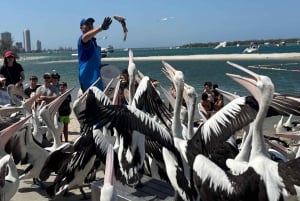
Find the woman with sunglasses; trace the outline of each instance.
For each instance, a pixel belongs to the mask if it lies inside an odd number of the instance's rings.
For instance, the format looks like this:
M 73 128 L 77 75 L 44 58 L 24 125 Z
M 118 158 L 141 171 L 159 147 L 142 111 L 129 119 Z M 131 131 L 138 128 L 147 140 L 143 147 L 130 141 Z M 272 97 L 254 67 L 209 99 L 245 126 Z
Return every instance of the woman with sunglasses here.
M 11 51 L 7 51 L 4 56 L 4 61 L 3 65 L 0 70 L 0 77 L 5 77 L 6 79 L 6 86 L 13 84 L 18 88 L 21 86 L 25 78 L 24 70 L 21 64 L 17 63 L 15 58 L 15 54 Z

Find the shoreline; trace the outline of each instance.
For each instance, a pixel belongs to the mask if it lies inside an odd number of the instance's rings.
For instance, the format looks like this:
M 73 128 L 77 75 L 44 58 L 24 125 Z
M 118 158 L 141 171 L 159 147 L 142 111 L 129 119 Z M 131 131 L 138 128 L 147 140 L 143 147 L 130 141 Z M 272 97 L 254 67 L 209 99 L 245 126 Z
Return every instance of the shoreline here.
M 188 55 L 165 56 L 159 56 L 139 57 L 134 57 L 135 62 L 136 61 L 151 61 L 172 60 L 225 60 L 232 59 L 241 60 L 262 59 L 300 59 L 300 53 L 273 53 L 269 54 L 218 54 Z M 103 61 L 128 61 L 128 57 L 120 57 L 116 58 L 112 57 L 110 58 L 102 58 Z
M 285 59 L 286 60 L 295 60 L 300 59 L 300 53 L 292 52 L 294 53 L 278 53 L 258 54 L 260 53 L 250 54 L 209 54 L 187 55 L 165 56 L 154 56 L 138 57 L 134 57 L 135 62 L 136 61 L 156 61 L 169 60 L 173 61 L 182 60 L 182 61 L 187 60 L 191 61 L 192 60 L 196 60 L 194 61 L 201 60 L 266 60 L 270 59 L 274 60 L 278 59 L 279 60 Z M 103 62 L 112 61 L 128 61 L 128 57 L 106 57 L 101 59 Z M 74 59 L 66 60 L 51 61 L 45 62 L 39 62 L 43 64 L 56 63 L 74 63 L 78 62 L 77 58 Z M 41 57 L 33 57 L 29 60 L 39 59 Z

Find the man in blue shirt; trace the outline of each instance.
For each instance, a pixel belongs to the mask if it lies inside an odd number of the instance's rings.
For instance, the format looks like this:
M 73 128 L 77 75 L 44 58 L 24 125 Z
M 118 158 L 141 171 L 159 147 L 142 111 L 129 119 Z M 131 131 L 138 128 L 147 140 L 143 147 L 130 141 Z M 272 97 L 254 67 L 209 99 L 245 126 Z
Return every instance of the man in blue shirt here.
M 94 20 L 93 18 L 83 19 L 80 22 L 80 28 L 83 34 L 79 37 L 78 44 L 78 49 L 79 71 L 79 78 L 80 86 L 83 92 L 84 92 L 100 77 L 101 59 L 101 47 L 97 46 L 95 35 L 103 30 L 107 30 L 112 22 L 111 17 L 105 17 L 102 25 L 95 28 L 93 26 Z M 101 80 L 97 85 L 99 89 L 103 90 L 103 84 Z

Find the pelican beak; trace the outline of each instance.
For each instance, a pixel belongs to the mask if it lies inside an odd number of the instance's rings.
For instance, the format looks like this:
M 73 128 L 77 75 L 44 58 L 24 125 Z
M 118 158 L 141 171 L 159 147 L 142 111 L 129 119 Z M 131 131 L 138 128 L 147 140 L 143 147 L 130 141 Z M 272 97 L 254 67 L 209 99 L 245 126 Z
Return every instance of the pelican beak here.
M 1 107 L 0 110 L 0 116 L 5 117 L 9 116 L 14 113 L 18 112 L 24 108 L 21 107 Z
M 129 56 L 129 63 L 134 63 L 134 57 L 132 49 L 131 48 L 128 52 Z
M 119 78 L 115 87 L 114 92 L 113 101 L 112 101 L 115 106 L 117 103 L 117 102 L 119 95 L 120 91 L 119 93 L 120 89 L 120 80 Z
M 23 105 L 24 108 L 30 113 L 31 113 L 31 108 L 36 99 L 41 95 L 38 93 L 33 96 L 27 99 L 26 100 Z
M 114 183 L 115 178 L 114 173 L 114 150 L 112 145 L 110 144 L 108 147 L 106 156 L 105 173 L 104 179 L 104 183 L 107 183 L 113 185 Z
M 242 71 L 251 76 L 252 77 L 245 77 L 238 75 L 227 73 L 225 74 L 227 75 L 240 84 L 246 88 L 254 97 L 257 101 L 259 101 L 261 96 L 260 92 L 257 86 L 258 86 L 258 82 L 260 81 L 260 76 L 257 74 L 237 64 L 227 61 L 228 64 Z
M 286 138 L 293 140 L 297 140 L 297 142 L 300 138 L 300 132 L 298 131 L 288 131 L 290 132 L 285 132 L 275 133 L 276 136 Z
M 271 141 L 266 139 L 265 141 L 266 143 L 267 144 L 272 148 L 279 151 L 281 153 L 286 156 L 287 154 L 287 149 L 289 149 L 277 143 L 275 143 Z
M 230 93 L 226 91 L 222 90 L 218 88 L 215 89 L 227 99 L 230 101 L 231 101 L 239 97 L 241 97 L 235 94 L 231 93 Z
M 172 81 L 174 76 L 175 76 L 176 69 L 166 62 L 164 61 L 162 61 L 162 63 L 164 66 L 163 70 L 162 68 L 163 73 L 167 76 L 168 79 Z
M 6 128 L 1 130 L 0 133 L 0 149 L 4 149 L 4 148 L 6 144 L 13 135 L 21 128 L 28 119 L 32 117 L 32 115 L 27 116 L 27 117 L 22 119 Z
M 184 82 L 184 86 L 183 97 L 185 101 L 188 105 L 190 104 L 189 99 L 189 94 L 195 93 L 195 88 L 190 85 L 189 85 L 185 83 Z
M 48 110 L 51 116 L 54 117 L 55 114 L 58 110 L 62 103 L 66 98 L 72 91 L 74 88 L 74 87 L 72 88 L 67 90 L 66 92 L 59 96 L 51 102 L 45 106 L 48 107 Z

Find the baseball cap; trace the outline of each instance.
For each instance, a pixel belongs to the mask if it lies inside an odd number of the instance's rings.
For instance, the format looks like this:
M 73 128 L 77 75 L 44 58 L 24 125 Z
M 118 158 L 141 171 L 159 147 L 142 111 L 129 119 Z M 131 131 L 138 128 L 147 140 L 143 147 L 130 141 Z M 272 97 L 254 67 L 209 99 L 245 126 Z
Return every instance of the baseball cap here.
M 8 56 L 13 56 L 14 57 L 15 56 L 13 52 L 11 51 L 7 51 L 5 54 L 5 58 L 10 57 Z
M 80 26 L 81 26 L 88 23 L 93 23 L 96 21 L 92 18 L 86 18 L 88 19 L 83 18 L 80 22 Z
M 44 73 L 43 77 L 44 79 L 51 78 L 51 74 L 47 72 L 45 73 Z
M 56 72 L 52 72 L 54 73 L 51 73 L 51 77 L 55 79 L 60 79 L 60 75 Z

